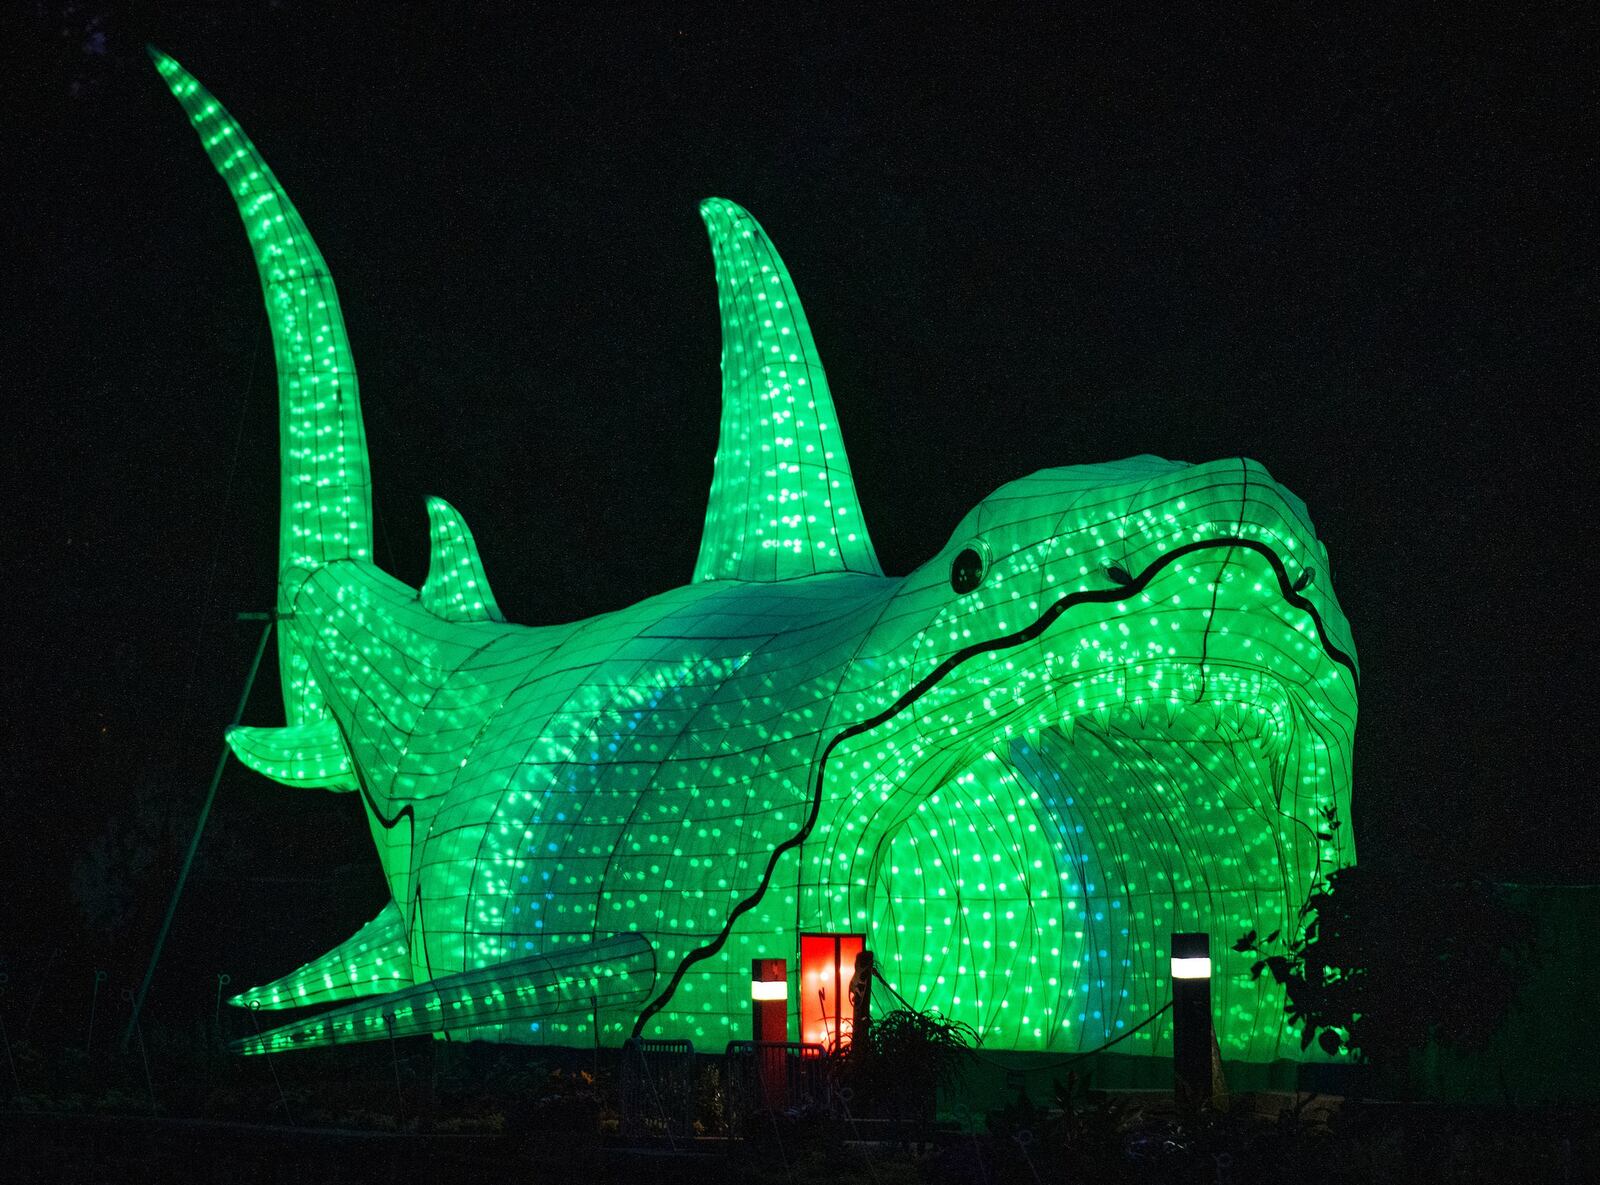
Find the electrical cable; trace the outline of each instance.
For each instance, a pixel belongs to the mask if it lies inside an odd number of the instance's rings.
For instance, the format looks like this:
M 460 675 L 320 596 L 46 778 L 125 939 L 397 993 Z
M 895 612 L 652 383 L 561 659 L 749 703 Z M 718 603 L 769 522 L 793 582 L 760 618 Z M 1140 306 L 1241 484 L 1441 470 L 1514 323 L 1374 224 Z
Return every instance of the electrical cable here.
M 1027 1067 L 1032 1071 L 1048 1071 L 1060 1069 L 1102 1052 L 1140 1031 L 1171 1009 L 1173 1002 L 1170 998 L 1161 1007 L 1138 1024 L 1099 1047 L 1073 1055 L 1057 1063 L 1042 1067 Z M 872 973 L 907 1010 L 919 1011 L 894 988 L 875 965 Z M 971 1052 L 978 1060 L 1007 1069 L 1011 1068 L 987 1056 L 979 1049 L 973 1048 Z

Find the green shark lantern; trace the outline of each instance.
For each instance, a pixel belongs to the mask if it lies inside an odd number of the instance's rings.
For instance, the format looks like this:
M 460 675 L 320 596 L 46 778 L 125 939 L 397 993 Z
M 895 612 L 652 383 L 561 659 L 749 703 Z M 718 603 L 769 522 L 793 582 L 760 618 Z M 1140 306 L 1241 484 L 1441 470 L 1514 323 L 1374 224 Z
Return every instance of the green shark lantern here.
M 246 1053 L 426 1032 L 519 1043 L 619 1042 L 630 1035 L 685 1037 L 710 1048 L 749 1032 L 751 959 L 795 958 L 800 932 L 860 932 L 901 997 L 972 1024 L 987 1047 L 1070 1051 L 1096 1047 L 1155 1013 L 1167 999 L 1171 932 L 1289 928 L 1315 879 L 1354 858 L 1348 812 L 1357 679 L 1353 646 L 1305 507 L 1250 460 L 1183 464 L 1150 457 L 1042 471 L 1003 486 L 966 515 L 940 552 L 903 579 L 884 576 L 873 551 L 818 352 L 788 272 L 759 224 L 734 202 L 711 198 L 700 207 L 713 244 L 723 332 L 721 438 L 693 582 L 625 609 L 570 624 L 527 627 L 503 621 L 466 523 L 445 501 L 430 499 L 432 566 L 418 591 L 373 563 L 369 472 L 353 362 L 333 283 L 305 225 L 241 128 L 172 58 L 151 51 L 237 203 L 257 259 L 275 346 L 281 413 L 280 665 L 287 725 L 229 732 L 241 761 L 285 785 L 360 794 L 392 897 L 379 916 L 335 951 L 233 1001 L 265 1008 L 332 1007 L 239 1044 Z M 1274 986 L 1219 964 L 1216 986 L 1224 1052 L 1253 1061 L 1300 1054 Z M 1124 1050 L 1164 1051 L 1165 1028 L 1141 1029 Z

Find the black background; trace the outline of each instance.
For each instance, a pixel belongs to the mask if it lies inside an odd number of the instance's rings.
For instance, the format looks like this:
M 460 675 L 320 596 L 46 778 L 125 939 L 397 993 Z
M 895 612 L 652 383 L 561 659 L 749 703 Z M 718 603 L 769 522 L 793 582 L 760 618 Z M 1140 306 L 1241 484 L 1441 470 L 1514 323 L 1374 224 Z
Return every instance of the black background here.
M 1066 20 L 984 5 L 845 15 L 846 9 L 753 5 L 674 15 L 657 7 L 54 4 L 19 5 L 5 223 L 5 796 L 0 955 L 21 965 L 63 947 L 62 966 L 135 966 L 147 951 L 176 868 L 169 855 L 127 877 L 138 907 L 94 948 L 71 899 L 74 862 L 143 804 L 159 830 L 191 826 L 259 629 L 232 616 L 271 603 L 276 547 L 276 419 L 270 341 L 250 254 L 229 198 L 140 48 L 151 39 L 191 69 L 246 126 L 305 217 L 337 278 L 362 379 L 384 565 L 414 584 L 426 570 L 425 493 L 448 497 L 473 526 L 501 607 L 528 624 L 587 617 L 684 582 L 692 569 L 716 441 L 719 341 L 712 268 L 695 204 L 714 193 L 750 207 L 788 260 L 827 365 L 861 498 L 885 571 L 902 574 L 933 554 L 965 511 L 999 484 L 1038 469 L 1149 452 L 1192 461 L 1251 455 L 1309 504 L 1364 666 L 1353 819 L 1359 851 L 1531 882 L 1596 880 L 1592 587 L 1585 578 L 1594 514 L 1594 60 L 1578 7 L 1465 17 L 1465 5 L 1389 5 L 1363 19 L 1296 4 L 1259 17 L 1225 4 L 1138 26 L 1082 8 Z M 382 895 L 357 804 L 279 789 L 235 767 L 226 775 L 196 888 L 174 935 L 175 981 L 220 968 L 277 974 L 343 936 Z M 281 720 L 269 662 L 246 720 Z

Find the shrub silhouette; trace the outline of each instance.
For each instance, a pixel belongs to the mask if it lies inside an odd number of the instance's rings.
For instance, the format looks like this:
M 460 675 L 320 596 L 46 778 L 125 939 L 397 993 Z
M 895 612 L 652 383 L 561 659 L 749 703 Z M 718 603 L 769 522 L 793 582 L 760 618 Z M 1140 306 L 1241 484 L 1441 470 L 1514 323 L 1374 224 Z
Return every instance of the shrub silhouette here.
M 1287 1019 L 1302 1028 L 1302 1049 L 1315 1040 L 1327 1054 L 1349 1053 L 1370 1064 L 1393 1065 L 1431 1042 L 1464 1052 L 1483 1047 L 1505 1020 L 1533 957 L 1532 919 L 1508 902 L 1501 887 L 1481 879 L 1456 879 L 1416 864 L 1372 863 L 1342 868 L 1329 875 L 1302 908 L 1303 930 L 1291 940 L 1281 941 L 1277 930 L 1261 939 L 1253 929 L 1234 943 L 1234 950 L 1259 954 L 1251 975 L 1270 974 L 1285 990 Z

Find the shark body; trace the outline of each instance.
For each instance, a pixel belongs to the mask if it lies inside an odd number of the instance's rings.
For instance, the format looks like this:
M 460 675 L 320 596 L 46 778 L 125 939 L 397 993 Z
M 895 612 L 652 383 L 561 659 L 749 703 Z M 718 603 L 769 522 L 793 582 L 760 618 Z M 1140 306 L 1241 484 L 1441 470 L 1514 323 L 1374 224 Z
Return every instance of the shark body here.
M 788 271 L 753 217 L 723 198 L 701 205 L 714 250 L 723 328 L 722 433 L 694 581 L 625 609 L 569 624 L 529 627 L 503 621 L 467 525 L 445 501 L 429 499 L 432 561 L 420 590 L 387 575 L 372 560 L 370 483 L 354 366 L 331 278 L 305 226 L 245 133 L 175 60 L 151 51 L 238 204 L 258 260 L 278 362 L 282 459 L 279 645 L 287 724 L 229 732 L 243 762 L 288 785 L 360 794 L 391 894 L 381 914 L 336 950 L 233 1002 L 265 1008 L 334 1007 L 238 1044 L 246 1052 L 424 1033 L 534 1043 L 667 1035 L 714 1043 L 744 1034 L 751 958 L 793 958 L 802 931 L 862 933 L 901 996 L 970 1022 L 992 1048 L 1090 1049 L 1154 1013 L 1166 998 L 1166 936 L 1173 931 L 1290 927 L 1316 878 L 1355 856 L 1347 815 L 1358 678 L 1353 646 L 1305 507 L 1254 462 L 1235 458 L 1197 466 L 1150 457 L 1046 470 L 1003 486 L 966 515 L 940 553 L 904 578 L 881 573 L 855 491 L 824 371 Z M 1232 1056 L 1289 1056 L 1275 987 L 1228 970 L 1216 984 Z M 1153 1028 L 1133 1047 L 1156 1053 L 1165 1037 Z

